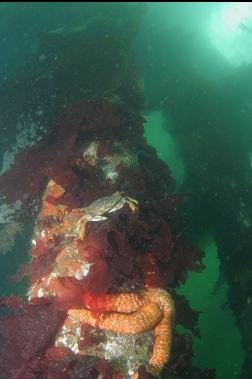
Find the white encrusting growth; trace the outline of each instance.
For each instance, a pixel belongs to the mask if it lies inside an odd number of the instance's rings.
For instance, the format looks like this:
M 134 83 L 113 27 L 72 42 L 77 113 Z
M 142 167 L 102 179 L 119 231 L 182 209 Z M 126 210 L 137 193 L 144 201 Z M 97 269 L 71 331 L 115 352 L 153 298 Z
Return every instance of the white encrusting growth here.
M 2 167 L 0 171 L 0 175 L 6 171 L 13 165 L 15 160 L 15 156 L 20 152 L 34 145 L 40 141 L 45 134 L 46 130 L 43 125 L 39 120 L 33 121 L 31 114 L 22 114 L 18 117 L 16 128 L 17 132 L 15 138 L 15 142 L 10 146 L 6 150 L 3 154 L 3 158 Z M 40 109 L 37 110 L 36 115 L 38 118 L 43 116 L 43 111 Z

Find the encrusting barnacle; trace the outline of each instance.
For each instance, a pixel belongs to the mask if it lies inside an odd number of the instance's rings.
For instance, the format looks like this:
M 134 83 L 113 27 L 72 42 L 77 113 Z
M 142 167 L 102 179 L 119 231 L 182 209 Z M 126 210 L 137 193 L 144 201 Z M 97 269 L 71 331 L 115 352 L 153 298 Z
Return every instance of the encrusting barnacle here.
M 0 231 L 0 255 L 4 255 L 9 252 L 14 248 L 16 241 L 17 234 L 22 232 L 22 227 L 21 223 L 15 221 L 11 221 L 13 222 L 6 223 L 2 229 Z

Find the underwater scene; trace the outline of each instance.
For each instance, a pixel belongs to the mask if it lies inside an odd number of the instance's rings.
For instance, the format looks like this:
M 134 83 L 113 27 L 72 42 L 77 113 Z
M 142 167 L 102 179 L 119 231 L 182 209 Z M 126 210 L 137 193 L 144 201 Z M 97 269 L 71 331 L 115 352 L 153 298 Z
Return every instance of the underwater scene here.
M 1 379 L 252 379 L 252 2 L 113 2 L 37 2 L 1 2 L 0 7 L 0 374 Z

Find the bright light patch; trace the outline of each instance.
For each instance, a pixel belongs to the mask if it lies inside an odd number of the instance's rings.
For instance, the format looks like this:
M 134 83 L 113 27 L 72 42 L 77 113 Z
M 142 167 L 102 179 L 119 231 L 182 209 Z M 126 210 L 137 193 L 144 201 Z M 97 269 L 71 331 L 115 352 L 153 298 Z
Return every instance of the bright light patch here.
M 215 46 L 233 65 L 237 66 L 243 63 L 248 63 L 252 62 L 252 2 L 230 2 L 222 5 L 213 15 L 211 19 L 209 32 L 211 41 Z
M 236 32 L 237 27 L 239 27 L 240 23 L 246 19 L 250 12 L 249 7 L 250 9 L 250 3 L 234 3 L 227 6 L 226 6 L 221 15 L 221 19 L 224 30 L 227 33 L 225 34 L 229 33 Z

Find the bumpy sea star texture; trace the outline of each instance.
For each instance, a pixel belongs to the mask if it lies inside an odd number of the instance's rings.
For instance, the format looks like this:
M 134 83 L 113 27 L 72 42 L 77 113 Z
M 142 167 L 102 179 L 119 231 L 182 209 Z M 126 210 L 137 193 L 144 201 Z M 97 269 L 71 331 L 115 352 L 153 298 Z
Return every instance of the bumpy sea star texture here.
M 171 348 L 173 320 L 174 316 L 174 304 L 170 295 L 163 290 L 159 289 L 144 291 L 141 295 L 132 294 L 105 295 L 105 302 L 108 306 L 106 310 L 111 311 L 112 309 L 117 312 L 103 313 L 98 314 L 86 309 L 69 309 L 68 314 L 81 322 L 89 324 L 93 326 L 119 333 L 126 334 L 136 334 L 144 332 L 154 328 L 155 341 L 153 347 L 153 353 L 150 362 L 149 372 L 153 375 L 158 375 L 166 363 L 169 361 Z M 124 311 L 132 314 L 123 314 Z M 136 303 L 139 309 L 136 310 Z M 135 301 L 131 302 L 132 298 Z M 144 305 L 140 303 L 145 303 Z
M 123 314 L 118 312 L 107 314 L 99 314 L 98 316 L 91 311 L 84 309 L 73 309 L 69 310 L 68 314 L 72 316 L 81 322 L 90 324 L 90 325 L 104 329 L 110 330 L 118 333 L 127 334 L 137 334 L 146 331 L 155 327 L 161 320 L 162 316 L 162 312 L 158 306 L 154 303 L 150 303 L 144 305 L 141 309 L 131 314 Z
M 188 270 L 202 270 L 201 252 L 186 245 L 181 236 L 181 223 L 175 212 L 181 200 L 178 196 L 167 196 L 173 184 L 168 168 L 157 156 L 155 150 L 147 145 L 143 133 L 143 119 L 125 105 L 108 104 L 103 102 L 81 102 L 68 107 L 50 136 L 38 146 L 17 156 L 18 172 L 15 167 L 3 176 L 13 182 L 17 175 L 20 180 L 20 187 L 15 195 L 13 190 L 9 195 L 10 200 L 22 199 L 22 180 L 27 195 L 31 201 L 39 203 L 30 253 L 30 263 L 22 267 L 16 277 L 29 276 L 28 299 L 34 311 L 42 307 L 57 309 L 61 320 L 51 328 L 47 338 L 41 339 L 41 347 L 36 334 L 45 330 L 24 312 L 22 320 L 30 322 L 31 331 L 25 343 L 33 345 L 33 338 L 37 338 L 36 351 L 28 353 L 22 367 L 22 376 L 33 379 L 44 377 L 49 378 L 77 379 L 85 377 L 96 378 L 137 378 L 164 375 L 178 379 L 186 378 L 187 373 L 196 378 L 212 378 L 211 372 L 196 374 L 190 363 L 191 343 L 174 331 L 176 317 L 184 326 L 190 319 L 190 328 L 196 333 L 197 314 L 191 310 L 183 298 L 176 295 L 175 288 L 186 279 Z M 9 351 L 11 335 L 6 332 L 0 362 L 0 368 L 8 378 L 13 379 L 18 377 L 4 358 Z M 39 165 L 29 178 L 29 165 L 22 170 L 19 162 L 31 159 Z M 0 320 L 0 326 L 12 325 L 12 319 L 7 317 Z M 15 311 L 25 309 L 24 304 L 17 304 Z M 52 324 L 53 320 L 46 316 L 46 323 Z M 6 197 L 8 186 L 2 189 Z M 16 367 L 18 371 L 22 364 L 18 361 Z M 3 305 L 9 307 L 10 303 L 5 301 Z M 28 181 L 34 182 L 30 187 Z

